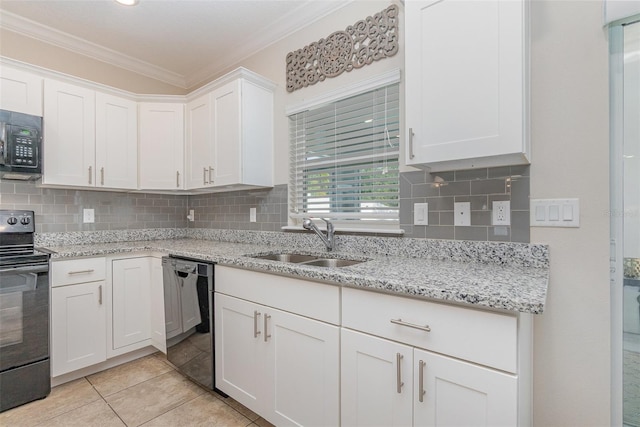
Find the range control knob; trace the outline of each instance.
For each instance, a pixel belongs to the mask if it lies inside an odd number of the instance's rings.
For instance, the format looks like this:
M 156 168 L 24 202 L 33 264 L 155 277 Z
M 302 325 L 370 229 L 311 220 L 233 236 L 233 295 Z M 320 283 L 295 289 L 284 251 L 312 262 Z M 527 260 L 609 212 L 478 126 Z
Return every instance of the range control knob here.
M 21 224 L 24 225 L 28 225 L 31 221 L 29 217 L 22 217 L 20 221 Z
M 17 224 L 18 221 L 16 217 L 10 217 L 7 219 L 7 223 L 10 225 L 14 225 Z

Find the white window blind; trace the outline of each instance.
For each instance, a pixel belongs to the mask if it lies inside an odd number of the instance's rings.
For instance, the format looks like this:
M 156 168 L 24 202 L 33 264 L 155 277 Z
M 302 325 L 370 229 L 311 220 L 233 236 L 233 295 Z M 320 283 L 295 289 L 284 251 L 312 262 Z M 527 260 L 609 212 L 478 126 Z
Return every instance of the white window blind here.
M 372 227 L 397 228 L 399 223 L 398 181 L 399 169 L 399 84 L 393 84 L 289 116 L 290 128 L 290 215 L 294 220 L 304 217 L 315 217 L 330 218 L 338 224 L 368 228 Z

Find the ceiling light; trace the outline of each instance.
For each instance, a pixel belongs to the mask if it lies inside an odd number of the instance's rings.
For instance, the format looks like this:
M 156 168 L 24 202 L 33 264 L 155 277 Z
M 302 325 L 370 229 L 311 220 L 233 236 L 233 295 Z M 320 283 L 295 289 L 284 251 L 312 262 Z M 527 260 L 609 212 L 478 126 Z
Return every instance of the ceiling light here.
M 127 6 L 133 6 L 138 4 L 139 0 L 114 0 L 118 3 Z

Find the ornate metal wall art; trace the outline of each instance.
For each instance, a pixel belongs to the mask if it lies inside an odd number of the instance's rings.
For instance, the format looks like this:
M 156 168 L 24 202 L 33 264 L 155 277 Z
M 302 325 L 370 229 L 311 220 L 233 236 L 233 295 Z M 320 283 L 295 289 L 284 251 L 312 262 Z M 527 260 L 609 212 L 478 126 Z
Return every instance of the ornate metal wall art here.
M 392 5 L 382 11 L 357 22 L 353 25 L 349 26 L 343 31 L 337 31 L 326 37 L 310 44 L 301 49 L 288 53 L 286 59 L 287 91 L 291 92 L 341 74 L 385 58 L 395 55 L 398 51 L 398 5 Z

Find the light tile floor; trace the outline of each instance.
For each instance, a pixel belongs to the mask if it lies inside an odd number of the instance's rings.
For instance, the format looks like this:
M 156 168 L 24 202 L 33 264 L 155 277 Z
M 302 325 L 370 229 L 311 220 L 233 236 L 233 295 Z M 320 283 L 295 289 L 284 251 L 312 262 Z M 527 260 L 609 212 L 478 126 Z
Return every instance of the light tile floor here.
M 231 398 L 224 398 L 195 384 L 177 372 L 161 352 L 55 387 L 47 398 L 18 407 L 0 414 L 0 427 L 25 426 L 80 426 L 87 427 L 146 426 L 151 427 L 178 426 L 182 427 L 205 426 L 243 427 L 248 426 L 271 427 L 271 424 Z

